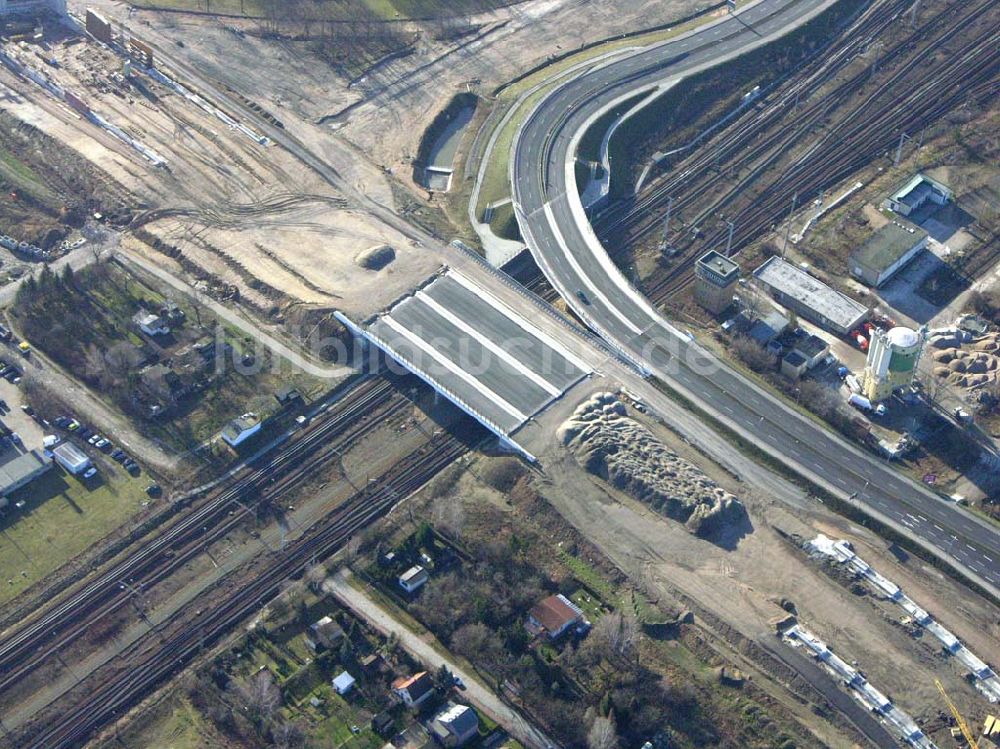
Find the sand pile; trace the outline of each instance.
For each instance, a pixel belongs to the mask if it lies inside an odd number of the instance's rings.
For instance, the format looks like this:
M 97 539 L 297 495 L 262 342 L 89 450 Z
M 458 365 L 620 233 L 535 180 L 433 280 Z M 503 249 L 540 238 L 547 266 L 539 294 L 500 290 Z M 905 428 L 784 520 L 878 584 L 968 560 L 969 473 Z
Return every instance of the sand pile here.
M 978 388 L 997 379 L 1000 372 L 1000 333 L 991 333 L 974 339 L 963 347 L 955 338 L 937 337 L 932 338 L 931 343 L 935 349 L 931 355 L 935 363 L 934 375 L 951 385 L 964 388 Z
M 648 429 L 625 415 L 625 406 L 611 393 L 599 393 L 584 402 L 560 428 L 557 436 L 576 456 L 586 469 L 666 516 L 684 523 L 691 532 L 703 537 L 709 536 L 745 521 L 745 509 L 736 497 L 720 487 L 696 467 L 669 449 Z

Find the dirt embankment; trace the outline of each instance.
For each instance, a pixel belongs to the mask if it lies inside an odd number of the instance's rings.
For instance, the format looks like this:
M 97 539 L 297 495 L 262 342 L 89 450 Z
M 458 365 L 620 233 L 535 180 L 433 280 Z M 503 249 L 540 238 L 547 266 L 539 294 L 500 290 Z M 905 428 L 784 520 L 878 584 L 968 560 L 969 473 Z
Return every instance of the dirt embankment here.
M 558 434 L 560 441 L 572 450 L 586 470 L 603 478 L 616 487 L 670 518 L 680 521 L 694 534 L 703 537 L 712 537 L 746 523 L 746 512 L 741 502 L 692 464 L 671 450 L 645 427 L 627 416 L 624 405 L 611 393 L 599 393 L 584 402 L 562 426 Z

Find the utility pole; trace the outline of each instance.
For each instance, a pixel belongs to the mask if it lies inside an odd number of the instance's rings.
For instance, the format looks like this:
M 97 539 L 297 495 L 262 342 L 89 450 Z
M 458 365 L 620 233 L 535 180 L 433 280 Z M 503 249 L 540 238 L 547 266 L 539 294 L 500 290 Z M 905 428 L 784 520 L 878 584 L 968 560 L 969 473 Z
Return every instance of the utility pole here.
M 119 583 L 120 590 L 128 591 L 130 600 L 134 607 L 139 618 L 145 623 L 151 632 L 154 631 L 154 625 L 146 613 L 147 602 L 142 591 L 142 583 L 137 587 L 130 584 L 122 579 Z
M 790 228 L 797 201 L 797 189 L 793 194 L 790 212 L 786 224 L 786 228 L 784 242 L 782 248 L 782 253 L 781 257 L 784 261 L 790 236 Z
M 728 224 L 728 234 L 726 247 L 725 254 L 728 258 L 731 249 L 735 225 L 734 222 L 723 219 L 724 223 Z
M 674 200 L 673 196 L 668 196 L 668 203 L 663 226 L 663 232 L 662 249 L 666 251 L 669 247 L 669 232 L 672 207 Z
M 893 164 L 894 167 L 898 167 L 901 156 L 903 146 L 905 141 L 911 139 L 904 131 L 900 136 L 899 142 L 897 147 Z

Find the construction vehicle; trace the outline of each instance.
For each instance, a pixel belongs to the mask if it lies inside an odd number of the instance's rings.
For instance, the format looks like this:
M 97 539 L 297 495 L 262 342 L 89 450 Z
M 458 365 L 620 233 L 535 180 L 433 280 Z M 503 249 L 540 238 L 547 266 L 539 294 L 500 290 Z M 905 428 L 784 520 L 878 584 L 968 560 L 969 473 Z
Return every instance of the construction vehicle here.
M 946 692 L 939 679 L 935 679 L 935 685 L 941 694 L 955 721 L 962 735 L 965 739 L 971 749 L 980 749 L 977 741 L 973 733 L 968 724 Z

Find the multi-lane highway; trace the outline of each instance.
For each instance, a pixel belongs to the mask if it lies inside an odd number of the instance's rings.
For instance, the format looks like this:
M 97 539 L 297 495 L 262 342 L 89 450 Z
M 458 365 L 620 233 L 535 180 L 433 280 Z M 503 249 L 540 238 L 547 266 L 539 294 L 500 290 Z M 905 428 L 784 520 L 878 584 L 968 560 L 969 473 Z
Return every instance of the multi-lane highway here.
M 905 477 L 877 457 L 860 450 L 822 426 L 800 414 L 699 348 L 662 318 L 616 268 L 590 227 L 575 185 L 574 160 L 577 144 L 588 125 L 618 102 L 717 64 L 789 32 L 834 3 L 830 0 L 762 0 L 743 11 L 674 40 L 584 71 L 552 90 L 540 101 L 517 134 L 512 152 L 511 177 L 516 215 L 522 234 L 543 273 L 574 311 L 628 360 L 664 380 L 708 412 L 803 475 L 855 503 L 948 560 L 961 571 L 1000 598 L 1000 535 L 996 528 Z

